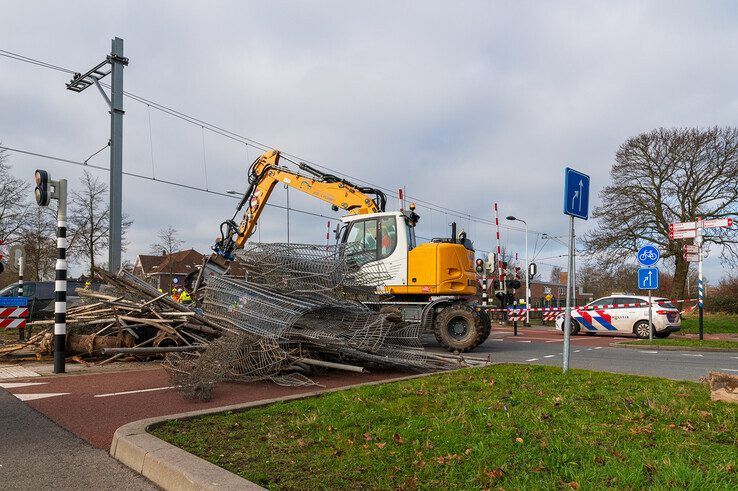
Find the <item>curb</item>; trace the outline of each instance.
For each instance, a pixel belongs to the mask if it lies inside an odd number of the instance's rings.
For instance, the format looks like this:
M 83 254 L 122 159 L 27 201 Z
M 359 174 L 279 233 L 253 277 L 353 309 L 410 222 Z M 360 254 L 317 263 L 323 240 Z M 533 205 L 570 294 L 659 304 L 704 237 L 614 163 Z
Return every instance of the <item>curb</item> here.
M 431 372 L 384 380 L 367 382 L 334 388 L 270 399 L 139 420 L 119 427 L 114 434 L 110 450 L 111 456 L 166 490 L 264 490 L 260 486 L 150 434 L 147 430 L 155 428 L 170 420 L 184 420 L 227 411 L 238 412 L 275 403 L 304 399 L 363 386 L 368 386 L 410 380 L 434 375 L 441 372 Z
M 738 353 L 738 349 L 691 346 L 676 346 L 666 345 L 644 344 L 624 344 L 629 342 L 627 341 L 620 341 L 618 342 L 610 343 L 609 347 L 636 349 L 648 348 L 666 351 L 694 351 L 715 352 Z

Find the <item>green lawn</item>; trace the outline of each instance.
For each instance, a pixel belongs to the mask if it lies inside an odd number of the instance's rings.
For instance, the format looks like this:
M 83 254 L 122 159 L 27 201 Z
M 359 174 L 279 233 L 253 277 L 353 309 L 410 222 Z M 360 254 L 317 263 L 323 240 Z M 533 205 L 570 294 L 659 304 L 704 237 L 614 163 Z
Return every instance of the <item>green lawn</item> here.
M 621 342 L 620 344 L 654 346 L 665 346 L 690 347 L 717 348 L 721 348 L 738 350 L 738 342 L 725 340 L 703 340 L 688 338 L 668 338 L 666 339 L 654 339 L 653 341 L 645 340 L 638 340 Z
M 718 313 L 704 312 L 703 317 L 703 328 L 705 333 L 738 333 L 738 314 Z M 692 312 L 683 316 L 681 324 L 681 333 L 699 333 L 697 309 Z
M 710 401 L 708 387 L 696 383 L 576 370 L 563 377 L 558 367 L 497 365 L 490 367 L 462 370 L 419 379 L 358 388 L 294 402 L 282 403 L 238 413 L 228 413 L 185 421 L 169 422 L 153 431 L 157 436 L 270 489 L 449 488 L 561 489 L 646 488 L 736 489 L 738 485 L 738 411 L 735 406 Z

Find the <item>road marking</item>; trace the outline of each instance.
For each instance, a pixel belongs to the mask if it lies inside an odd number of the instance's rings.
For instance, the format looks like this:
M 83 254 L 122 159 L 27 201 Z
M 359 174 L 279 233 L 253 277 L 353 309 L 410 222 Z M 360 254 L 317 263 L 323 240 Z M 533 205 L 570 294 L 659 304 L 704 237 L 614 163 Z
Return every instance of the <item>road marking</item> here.
M 109 397 L 113 396 L 124 395 L 139 393 L 150 392 L 155 391 L 166 390 L 176 388 L 179 386 L 166 386 L 168 387 L 163 387 L 144 389 L 127 391 L 112 393 L 94 395 L 95 398 Z
M 704 356 L 701 354 L 696 354 L 682 353 L 682 356 L 702 357 Z
M 548 340 L 550 341 L 546 341 L 546 343 L 552 343 L 563 342 L 563 340 Z
M 28 401 L 41 399 L 70 394 L 68 393 L 39 393 L 37 394 L 12 394 L 17 398 L 22 401 Z
M 588 348 L 585 350 L 590 351 L 592 350 L 592 348 Z
M 546 355 L 542 358 L 551 358 L 557 355 Z
M 537 358 L 532 358 L 524 361 L 529 362 L 537 361 L 540 359 Z
M 9 389 L 25 387 L 29 386 L 44 385 L 49 383 L 47 382 L 38 382 L 34 383 L 30 382 L 22 383 L 23 382 L 19 382 L 15 383 L 0 383 L 0 388 Z
M 738 359 L 738 356 L 734 356 L 736 357 L 732 357 L 730 358 L 737 359 Z
M 519 340 L 515 342 L 522 343 L 530 343 L 533 341 L 527 340 Z
M 603 348 L 602 347 L 594 347 L 594 350 L 598 350 Z
M 644 350 L 639 350 L 639 352 L 643 353 L 652 354 L 656 354 L 659 352 L 657 351 L 650 351 Z
M 501 339 L 489 339 L 489 341 L 499 342 L 503 342 L 505 340 Z
M 574 353 L 578 353 L 582 350 L 575 350 Z
M 723 370 L 733 372 L 738 372 L 738 369 L 721 368 L 720 370 Z

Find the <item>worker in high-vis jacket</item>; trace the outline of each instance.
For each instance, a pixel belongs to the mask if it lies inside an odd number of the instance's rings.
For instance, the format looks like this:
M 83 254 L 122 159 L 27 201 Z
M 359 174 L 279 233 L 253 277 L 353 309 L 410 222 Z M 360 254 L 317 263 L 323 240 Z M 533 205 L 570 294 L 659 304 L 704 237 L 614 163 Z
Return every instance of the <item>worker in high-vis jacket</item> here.
M 187 291 L 186 289 L 183 289 L 180 294 L 179 298 L 179 302 L 183 304 L 188 304 L 192 302 L 192 299 L 190 295 Z

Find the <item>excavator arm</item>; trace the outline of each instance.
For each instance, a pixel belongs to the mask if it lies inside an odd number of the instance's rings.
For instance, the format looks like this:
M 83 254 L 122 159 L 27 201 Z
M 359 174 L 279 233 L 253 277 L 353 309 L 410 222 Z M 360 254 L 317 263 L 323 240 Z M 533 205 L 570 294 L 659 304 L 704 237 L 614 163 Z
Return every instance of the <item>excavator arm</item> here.
M 279 151 L 273 149 L 263 154 L 250 166 L 248 180 L 249 186 L 240 202 L 232 219 L 221 223 L 221 237 L 212 248 L 215 253 L 227 261 L 232 260 L 234 250 L 242 248 L 255 230 L 260 216 L 267 203 L 274 188 L 279 182 L 331 204 L 334 211 L 341 209 L 346 210 L 349 215 L 376 213 L 385 210 L 386 198 L 381 190 L 356 185 L 342 178 L 322 172 L 304 163 L 294 162 L 306 176 L 279 165 L 281 156 Z M 239 224 L 235 221 L 239 213 L 245 209 Z

